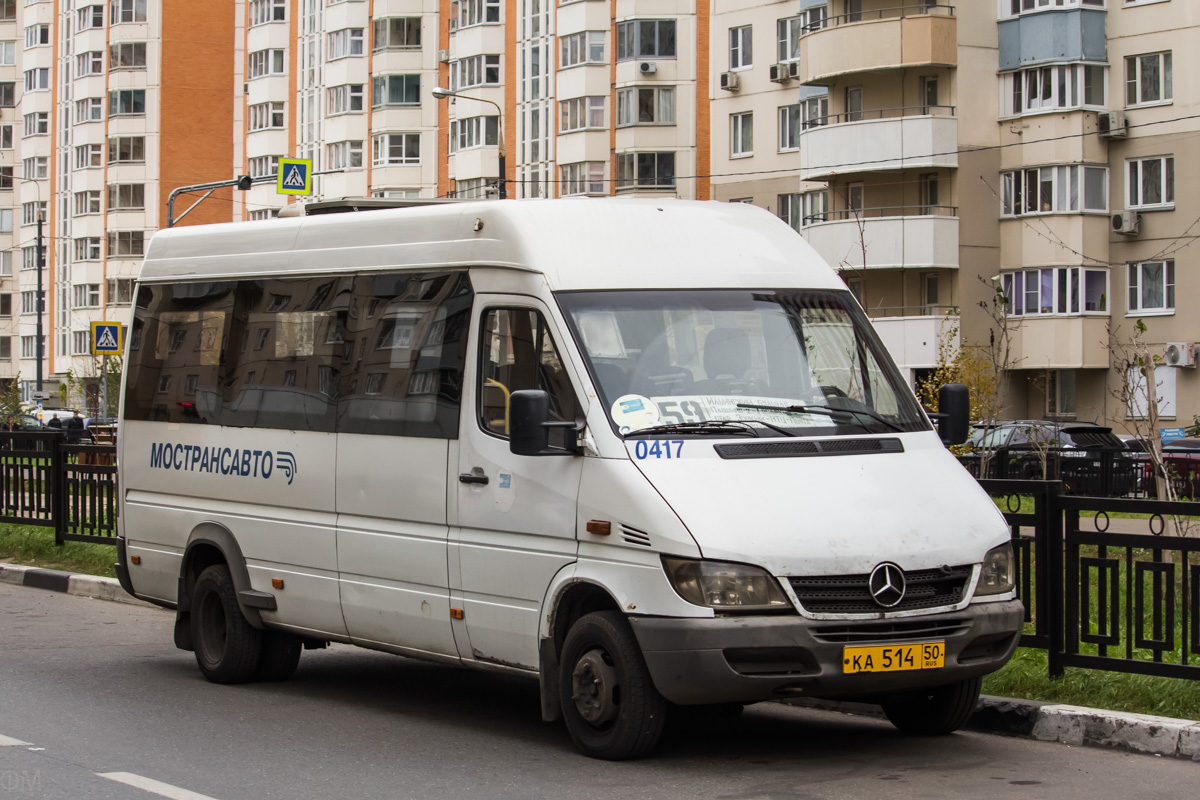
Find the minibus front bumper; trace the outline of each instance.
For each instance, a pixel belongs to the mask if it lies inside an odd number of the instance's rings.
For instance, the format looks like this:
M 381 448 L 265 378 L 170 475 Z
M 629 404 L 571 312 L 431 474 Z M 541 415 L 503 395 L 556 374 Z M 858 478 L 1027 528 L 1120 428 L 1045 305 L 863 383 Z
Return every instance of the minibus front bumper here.
M 690 618 L 628 617 L 656 686 L 665 699 L 681 704 L 752 702 L 798 696 L 865 699 L 913 689 L 942 685 L 991 673 L 1005 664 L 1016 648 L 1024 618 L 1023 603 L 1015 600 L 972 604 L 959 611 L 882 620 L 814 620 L 796 616 L 729 616 L 701 619 Z M 845 647 L 935 642 L 945 642 L 944 666 L 933 669 L 847 673 L 843 664 Z

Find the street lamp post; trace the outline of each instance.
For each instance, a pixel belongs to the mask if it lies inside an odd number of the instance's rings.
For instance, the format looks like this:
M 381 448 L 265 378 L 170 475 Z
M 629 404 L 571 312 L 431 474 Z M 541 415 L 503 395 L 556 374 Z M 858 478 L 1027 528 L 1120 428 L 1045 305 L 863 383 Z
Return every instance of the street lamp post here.
M 500 106 L 493 101 L 485 98 L 459 94 L 456 90 L 447 89 L 440 87 L 436 87 L 430 93 L 438 99 L 453 97 L 491 104 L 497 109 L 498 157 L 499 176 L 498 181 L 498 199 L 507 199 L 506 182 L 506 159 L 505 146 L 502 125 L 503 112 Z

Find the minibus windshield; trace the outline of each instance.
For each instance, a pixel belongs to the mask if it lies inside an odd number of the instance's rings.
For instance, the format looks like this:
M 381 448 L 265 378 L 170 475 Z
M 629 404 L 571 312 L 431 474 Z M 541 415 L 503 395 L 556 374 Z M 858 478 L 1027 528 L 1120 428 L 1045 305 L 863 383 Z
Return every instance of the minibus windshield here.
M 929 430 L 929 424 L 862 311 L 848 292 L 819 290 L 720 290 L 569 291 L 556 295 L 615 429 L 624 436 L 669 435 L 784 436 L 838 435 Z

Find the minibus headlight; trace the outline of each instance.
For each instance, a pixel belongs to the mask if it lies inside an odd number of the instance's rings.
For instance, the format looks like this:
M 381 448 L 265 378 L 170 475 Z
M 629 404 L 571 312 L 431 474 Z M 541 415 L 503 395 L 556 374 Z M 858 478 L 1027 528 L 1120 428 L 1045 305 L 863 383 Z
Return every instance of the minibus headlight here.
M 983 560 L 981 572 L 975 595 L 982 596 L 1001 594 L 1013 591 L 1015 584 L 1015 566 L 1011 543 L 1007 542 L 988 551 Z
M 728 611 L 759 611 L 788 609 L 790 605 L 774 577 L 761 568 L 737 563 L 663 557 L 664 570 L 672 586 L 681 597 L 692 604 Z

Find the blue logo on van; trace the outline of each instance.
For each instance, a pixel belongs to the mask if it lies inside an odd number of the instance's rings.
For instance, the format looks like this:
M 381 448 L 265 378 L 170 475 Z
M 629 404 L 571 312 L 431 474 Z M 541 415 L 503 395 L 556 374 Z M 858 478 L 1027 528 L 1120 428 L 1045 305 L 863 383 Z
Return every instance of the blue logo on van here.
M 294 453 L 287 451 L 255 450 L 224 447 L 151 442 L 150 468 L 269 479 L 275 471 L 280 471 L 291 485 L 298 468 Z

